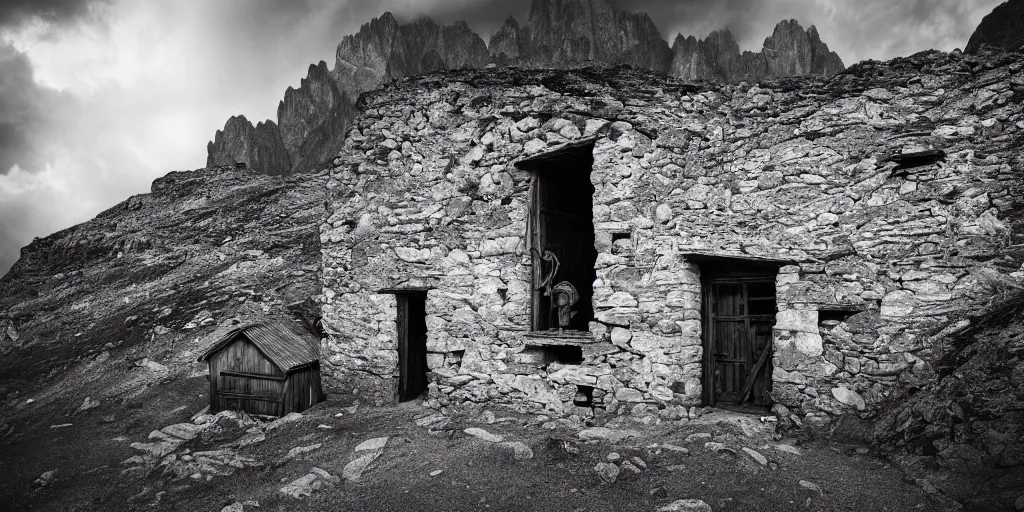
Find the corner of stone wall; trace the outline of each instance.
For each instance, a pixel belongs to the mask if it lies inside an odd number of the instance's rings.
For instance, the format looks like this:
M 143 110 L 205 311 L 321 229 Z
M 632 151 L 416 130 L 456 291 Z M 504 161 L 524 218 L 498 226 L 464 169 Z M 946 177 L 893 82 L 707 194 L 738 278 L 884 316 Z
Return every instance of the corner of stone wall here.
M 823 341 L 819 327 L 819 312 L 815 304 L 791 302 L 780 300 L 777 305 L 776 324 L 773 329 L 772 387 L 771 394 L 773 401 L 784 406 L 803 417 L 803 422 L 819 427 L 829 422 L 830 418 L 825 410 L 836 410 L 830 405 L 836 392 L 845 398 L 846 388 L 831 388 L 829 378 L 837 372 L 838 368 L 823 357 L 824 352 Z M 800 267 L 795 265 L 781 267 L 776 279 L 777 294 L 780 298 L 787 297 L 789 288 L 800 283 Z M 858 408 L 863 409 L 864 405 L 862 400 Z

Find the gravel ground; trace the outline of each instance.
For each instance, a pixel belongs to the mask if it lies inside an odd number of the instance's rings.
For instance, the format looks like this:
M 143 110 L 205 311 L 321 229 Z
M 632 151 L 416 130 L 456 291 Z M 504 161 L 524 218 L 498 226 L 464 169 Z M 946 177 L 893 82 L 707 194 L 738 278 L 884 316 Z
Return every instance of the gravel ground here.
M 862 447 L 773 438 L 771 425 L 761 425 L 758 418 L 719 410 L 698 420 L 647 426 L 632 422 L 610 423 L 613 432 L 635 431 L 636 437 L 582 441 L 577 427 L 543 428 L 537 418 L 495 408 L 486 416 L 443 418 L 428 427 L 415 423 L 433 412 L 413 403 L 391 408 L 344 407 L 336 398 L 317 406 L 297 420 L 267 432 L 264 441 L 238 450 L 263 464 L 210 480 L 170 479 L 158 467 L 148 472 L 122 474 L 122 461 L 137 453 L 128 444 L 145 440 L 149 431 L 172 423 L 185 422 L 205 404 L 200 396 L 206 379 L 194 378 L 155 387 L 127 408 L 90 410 L 71 419 L 39 417 L 14 423 L 15 431 L 0 449 L 0 499 L 14 510 L 99 510 L 216 511 L 235 502 L 257 501 L 243 510 L 568 510 L 653 510 L 679 499 L 701 499 L 717 511 L 742 510 L 883 511 L 948 510 L 952 503 L 929 495 L 925 488 L 904 477 L 902 472 Z M 387 446 L 358 480 L 328 484 L 302 500 L 283 495 L 278 489 L 318 467 L 337 477 L 356 456 L 352 449 L 364 440 L 387 435 Z M 516 459 L 511 448 L 466 434 L 465 429 L 475 427 L 530 447 L 532 457 Z M 214 448 L 243 434 L 244 430 L 225 430 L 187 445 L 194 451 Z M 603 482 L 594 468 L 600 462 L 620 468 L 614 483 Z M 319 448 L 285 461 L 285 454 L 294 447 L 321 444 Z M 54 470 L 54 478 L 43 488 L 34 483 L 44 472 Z M 798 455 L 777 449 L 775 444 L 797 444 Z M 73 426 L 50 429 L 51 420 Z

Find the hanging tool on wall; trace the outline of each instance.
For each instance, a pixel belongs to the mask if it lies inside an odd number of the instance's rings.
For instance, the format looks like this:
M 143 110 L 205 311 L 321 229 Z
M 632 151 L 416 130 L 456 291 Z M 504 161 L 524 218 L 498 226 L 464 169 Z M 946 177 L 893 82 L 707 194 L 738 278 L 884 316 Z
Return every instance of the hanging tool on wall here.
M 541 260 L 543 279 L 541 281 L 540 285 L 536 288 L 537 290 L 544 289 L 544 296 L 550 297 L 552 293 L 554 278 L 560 268 L 560 263 L 556 255 L 551 250 L 545 250 L 543 255 L 535 248 L 531 247 L 531 252 L 533 252 L 537 258 Z M 543 272 L 545 266 L 548 272 Z

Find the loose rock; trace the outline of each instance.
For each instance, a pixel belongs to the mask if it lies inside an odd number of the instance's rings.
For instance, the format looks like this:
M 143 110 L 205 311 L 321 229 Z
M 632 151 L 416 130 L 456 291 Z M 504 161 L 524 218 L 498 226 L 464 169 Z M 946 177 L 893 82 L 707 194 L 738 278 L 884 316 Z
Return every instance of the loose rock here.
M 681 499 L 658 508 L 656 512 L 712 512 L 712 508 L 707 503 L 702 500 L 696 499 Z

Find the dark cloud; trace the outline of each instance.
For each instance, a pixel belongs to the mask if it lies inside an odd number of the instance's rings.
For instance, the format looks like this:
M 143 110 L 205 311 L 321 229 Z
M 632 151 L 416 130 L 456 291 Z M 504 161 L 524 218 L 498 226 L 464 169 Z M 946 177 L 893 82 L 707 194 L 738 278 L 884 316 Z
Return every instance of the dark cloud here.
M 107 0 L 3 0 L 0 4 L 0 26 L 13 26 L 30 19 L 37 18 L 50 23 L 61 23 L 75 19 L 88 14 L 90 4 L 107 3 Z
M 612 3 L 620 9 L 632 12 L 645 12 L 650 16 L 664 37 L 671 43 L 680 32 L 684 37 L 691 35 L 703 37 L 712 31 L 728 28 L 739 41 L 748 38 L 757 26 L 764 21 L 759 17 L 766 2 L 755 0 L 679 0 L 675 1 L 653 0 L 617 0 Z
M 400 21 L 406 21 L 419 16 L 428 16 L 441 24 L 450 24 L 457 21 L 465 21 L 488 42 L 490 35 L 497 31 L 509 16 L 515 17 L 521 24 L 525 24 L 529 14 L 531 1 L 527 0 L 512 1 L 508 0 L 450 0 L 442 2 L 421 2 L 411 4 L 407 10 L 395 11 L 396 18 Z
M 60 94 L 40 86 L 33 80 L 32 67 L 27 57 L 8 44 L 0 42 L 0 174 L 6 174 L 15 164 L 26 169 L 37 169 L 43 165 L 43 155 L 37 142 L 45 135 L 46 129 L 52 124 L 51 120 L 60 100 Z

